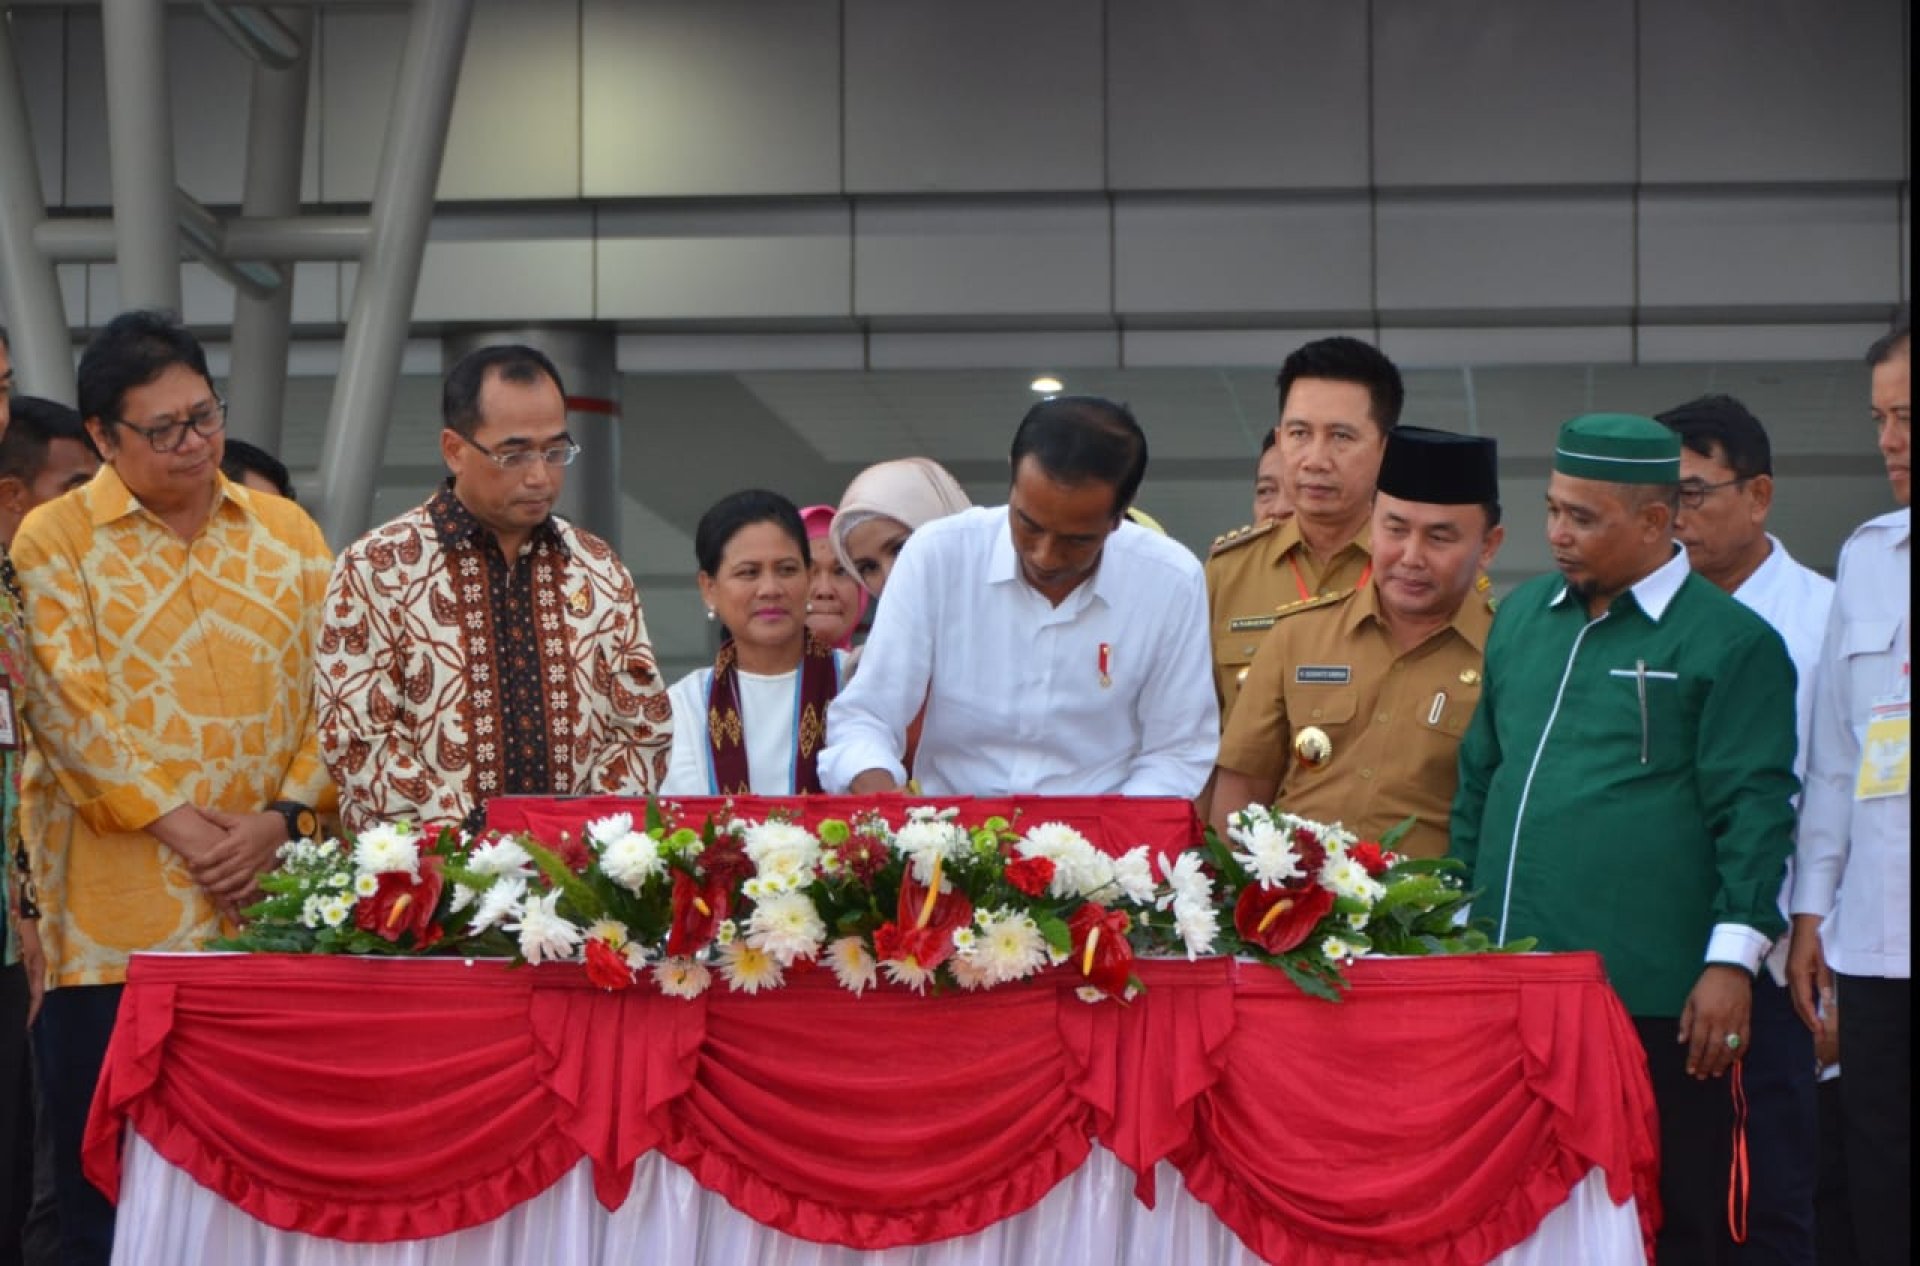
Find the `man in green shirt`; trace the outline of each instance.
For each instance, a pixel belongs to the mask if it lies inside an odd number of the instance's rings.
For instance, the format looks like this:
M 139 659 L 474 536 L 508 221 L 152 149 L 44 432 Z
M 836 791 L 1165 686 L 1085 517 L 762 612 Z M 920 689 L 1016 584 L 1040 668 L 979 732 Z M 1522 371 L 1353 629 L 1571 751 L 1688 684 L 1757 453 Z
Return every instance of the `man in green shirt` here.
M 1782 924 L 1776 900 L 1794 837 L 1795 672 L 1779 635 L 1758 616 L 1695 574 L 1672 535 L 1679 480 L 1679 439 L 1655 420 L 1628 415 L 1589 415 L 1561 428 L 1547 497 L 1548 539 L 1559 574 L 1528 581 L 1501 604 L 1489 636 L 1482 701 L 1462 745 L 1449 842 L 1480 891 L 1473 914 L 1492 918 L 1501 940 L 1535 936 L 1544 950 L 1597 950 L 1642 1039 L 1660 1115 L 1664 1222 L 1657 1248 L 1661 1262 L 1710 1263 L 1733 1260 L 1727 1212 L 1733 1094 L 1724 1075 L 1745 1052 L 1754 974 Z

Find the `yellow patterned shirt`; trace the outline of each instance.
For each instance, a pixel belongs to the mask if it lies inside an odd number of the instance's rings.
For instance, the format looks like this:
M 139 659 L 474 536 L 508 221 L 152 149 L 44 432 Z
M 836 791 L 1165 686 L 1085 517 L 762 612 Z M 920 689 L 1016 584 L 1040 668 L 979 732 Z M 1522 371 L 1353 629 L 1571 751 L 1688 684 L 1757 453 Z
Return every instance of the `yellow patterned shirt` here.
M 131 951 L 196 949 L 220 932 L 219 916 L 178 855 L 142 829 L 181 804 L 252 813 L 279 799 L 317 803 L 328 784 L 318 753 L 311 694 L 314 640 L 330 568 L 329 552 L 314 521 L 290 500 L 252 493 L 221 478 L 214 511 L 193 541 L 184 541 L 137 501 L 110 466 L 89 484 L 29 513 L 14 542 L 13 557 L 24 593 L 29 655 L 25 713 L 32 740 L 23 772 L 21 816 L 43 912 L 42 937 L 54 986 L 121 983 Z

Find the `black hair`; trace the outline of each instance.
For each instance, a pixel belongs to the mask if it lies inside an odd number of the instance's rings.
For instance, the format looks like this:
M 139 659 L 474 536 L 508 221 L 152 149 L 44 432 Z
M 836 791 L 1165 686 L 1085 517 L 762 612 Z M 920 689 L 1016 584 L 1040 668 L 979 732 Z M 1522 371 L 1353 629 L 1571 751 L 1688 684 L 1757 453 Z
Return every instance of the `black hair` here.
M 1479 503 L 1486 517 L 1488 531 L 1500 525 L 1502 517 L 1501 503 L 1497 501 Z
M 1762 424 L 1739 400 L 1725 394 L 1709 394 L 1656 415 L 1656 419 L 1677 434 L 1684 447 L 1704 457 L 1723 459 L 1737 479 L 1744 481 L 1772 473 L 1770 442 Z
M 1309 342 L 1288 355 L 1277 377 L 1279 407 L 1283 416 L 1292 384 L 1301 379 L 1321 379 L 1358 384 L 1369 393 L 1372 419 L 1383 433 L 1397 427 L 1404 406 L 1405 388 L 1398 368 L 1377 347 L 1352 337 L 1336 336 Z
M 1892 330 L 1875 341 L 1866 353 L 1866 364 L 1871 368 L 1876 368 L 1899 356 L 1908 354 L 1910 339 L 1910 322 L 1904 319 Z
M 519 344 L 502 344 L 483 347 L 466 354 L 449 370 L 443 386 L 442 405 L 443 425 L 465 438 L 473 439 L 481 424 L 479 397 L 489 375 L 494 374 L 504 381 L 522 385 L 536 384 L 542 376 L 551 380 L 564 398 L 565 389 L 559 373 L 550 358 L 535 348 Z
M 297 500 L 287 466 L 274 455 L 259 447 L 241 439 L 227 438 L 221 468 L 228 479 L 240 483 L 243 475 L 250 472 L 263 478 L 274 485 L 280 495 L 290 500 Z
M 98 459 L 98 454 L 78 412 L 65 404 L 44 398 L 23 395 L 12 398 L 11 421 L 0 441 L 0 478 L 13 477 L 29 485 L 44 471 L 50 445 L 56 438 L 80 442 Z
M 1262 457 L 1277 445 L 1278 438 L 1278 427 L 1267 427 L 1259 449 L 1259 456 Z
M 168 369 L 178 364 L 192 370 L 212 385 L 212 378 L 202 346 L 173 313 L 155 310 L 133 310 L 114 317 L 88 344 L 79 362 L 77 374 L 78 409 L 83 418 L 100 420 L 104 424 L 118 423 L 126 392 L 152 382 Z
M 720 499 L 702 515 L 695 532 L 695 551 L 699 571 L 710 577 L 718 575 L 725 549 L 737 533 L 747 527 L 764 522 L 778 525 L 796 544 L 802 559 L 810 568 L 811 560 L 805 527 L 795 503 L 780 494 L 763 489 L 749 489 L 732 493 Z
M 1113 488 L 1112 515 L 1118 518 L 1131 506 L 1144 476 L 1148 458 L 1146 437 L 1126 405 L 1093 396 L 1048 397 L 1034 404 L 1020 422 L 1010 448 L 1011 471 L 1016 474 L 1023 459 L 1031 456 L 1048 477 L 1067 486 L 1096 482 Z

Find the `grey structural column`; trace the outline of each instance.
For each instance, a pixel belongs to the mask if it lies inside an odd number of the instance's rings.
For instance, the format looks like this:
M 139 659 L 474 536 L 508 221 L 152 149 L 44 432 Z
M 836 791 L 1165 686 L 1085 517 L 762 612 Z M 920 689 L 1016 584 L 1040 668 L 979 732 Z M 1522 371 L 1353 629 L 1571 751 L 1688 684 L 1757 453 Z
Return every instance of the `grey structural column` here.
M 45 204 L 29 123 L 25 96 L 7 17 L 0 10 L 0 308 L 8 317 L 12 361 L 22 390 L 71 404 L 75 401 L 75 373 L 66 315 L 53 263 L 33 242 L 34 229 L 45 219 Z
M 181 277 L 175 171 L 167 72 L 165 0 L 104 0 L 103 10 L 109 158 L 121 304 L 125 308 L 147 307 L 180 311 Z
M 568 473 L 556 512 L 619 549 L 621 536 L 619 379 L 616 362 L 616 336 L 611 326 L 535 326 L 449 333 L 442 344 L 448 367 L 462 356 L 486 345 L 517 343 L 534 347 L 552 359 L 565 387 L 569 432 L 582 449 Z
M 368 527 L 393 398 L 410 321 L 457 82 L 473 7 L 472 0 L 415 0 L 395 90 L 392 114 L 376 178 L 368 241 L 359 267 L 322 454 L 319 519 L 329 543 L 340 549 Z
M 298 57 L 281 69 L 257 60 L 251 74 L 248 134 L 242 212 L 247 217 L 294 216 L 299 210 L 314 15 L 312 8 L 302 7 L 278 15 L 299 46 Z M 259 297 L 236 289 L 228 390 L 230 431 L 277 454 L 283 442 L 283 415 L 295 265 L 281 264 L 282 284 L 271 294 Z

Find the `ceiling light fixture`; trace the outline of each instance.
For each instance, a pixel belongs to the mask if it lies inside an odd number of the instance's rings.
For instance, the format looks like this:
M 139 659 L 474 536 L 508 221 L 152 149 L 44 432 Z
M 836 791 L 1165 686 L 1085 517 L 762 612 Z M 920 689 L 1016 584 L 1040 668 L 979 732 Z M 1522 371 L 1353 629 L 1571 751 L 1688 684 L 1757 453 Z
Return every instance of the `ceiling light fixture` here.
M 1030 385 L 1033 391 L 1044 394 L 1056 394 L 1063 390 L 1063 384 L 1059 379 L 1051 376 L 1042 376 L 1034 379 Z

